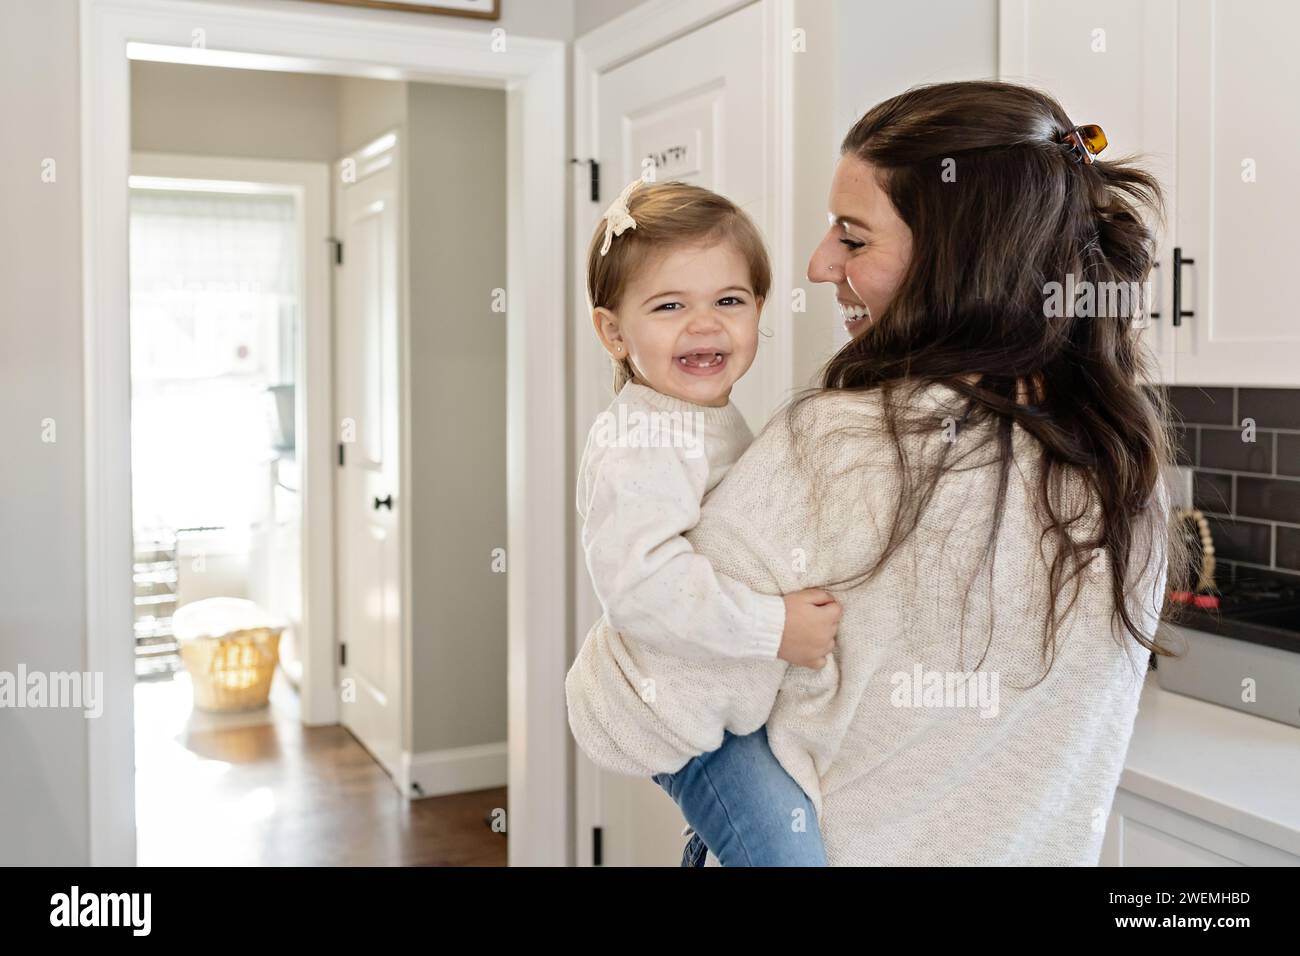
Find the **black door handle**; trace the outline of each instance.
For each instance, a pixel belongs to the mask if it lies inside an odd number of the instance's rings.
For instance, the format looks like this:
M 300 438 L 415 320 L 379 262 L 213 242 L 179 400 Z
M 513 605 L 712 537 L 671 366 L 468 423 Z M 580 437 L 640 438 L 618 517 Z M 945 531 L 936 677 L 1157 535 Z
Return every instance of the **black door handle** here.
M 377 510 L 384 506 L 391 511 L 392 509 L 392 496 L 391 493 L 382 499 L 378 497 L 374 497 L 374 509 Z
M 1180 327 L 1182 317 L 1193 317 L 1195 312 L 1181 310 L 1182 281 L 1181 266 L 1195 264 L 1193 259 L 1183 257 L 1181 247 L 1175 247 L 1173 252 L 1172 297 L 1172 324 Z

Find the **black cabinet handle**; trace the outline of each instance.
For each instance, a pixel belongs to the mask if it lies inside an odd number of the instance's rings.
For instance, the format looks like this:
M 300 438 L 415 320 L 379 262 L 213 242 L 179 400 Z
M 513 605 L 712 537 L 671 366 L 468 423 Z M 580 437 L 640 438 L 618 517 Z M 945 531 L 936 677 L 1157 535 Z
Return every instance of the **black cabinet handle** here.
M 1161 313 L 1159 312 L 1153 311 L 1148 314 L 1149 319 L 1157 319 L 1161 318 Z M 1160 263 L 1157 261 L 1152 264 L 1152 270 L 1160 268 Z
M 1175 247 L 1173 254 L 1172 324 L 1180 327 L 1182 317 L 1193 317 L 1195 312 L 1182 310 L 1181 303 L 1182 284 L 1181 279 L 1182 275 L 1181 266 L 1195 264 L 1193 259 L 1183 257 L 1181 247 Z
M 392 496 L 391 493 L 382 499 L 378 497 L 374 497 L 374 509 L 377 510 L 384 506 L 391 511 L 392 509 Z

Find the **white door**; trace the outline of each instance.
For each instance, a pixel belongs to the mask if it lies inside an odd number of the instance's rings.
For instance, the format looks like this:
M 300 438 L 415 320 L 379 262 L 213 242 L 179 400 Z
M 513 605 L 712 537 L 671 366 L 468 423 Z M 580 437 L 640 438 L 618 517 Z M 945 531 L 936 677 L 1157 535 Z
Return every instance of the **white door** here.
M 1028 84 L 1055 95 L 1074 124 L 1101 124 L 1109 140 L 1103 159 L 1137 155 L 1165 188 L 1167 224 L 1174 224 L 1178 199 L 1174 190 L 1175 116 L 1175 57 L 1177 12 L 1175 0 L 1100 0 L 1086 5 L 1066 0 L 1002 0 L 1001 15 L 1000 75 L 1003 80 Z M 1140 319 L 1146 343 L 1153 354 L 1161 381 L 1173 382 L 1175 331 L 1170 313 L 1172 237 L 1169 229 L 1160 229 L 1159 265 L 1151 274 L 1150 314 Z
M 1178 9 L 1178 193 L 1177 241 L 1183 256 L 1194 261 L 1182 269 L 1182 308 L 1192 314 L 1181 318 L 1176 355 L 1178 381 L 1190 384 L 1300 386 L 1300 329 L 1290 279 L 1296 256 L 1295 226 L 1300 220 L 1300 183 L 1295 174 L 1296 155 L 1300 154 L 1300 127 L 1294 121 L 1296 92 L 1300 90 L 1300 63 L 1294 53 L 1295 36 L 1300 35 L 1300 6 L 1288 0 L 1246 0 L 1229 4 L 1203 0 L 1183 0 Z
M 755 3 L 600 74 L 594 89 L 597 155 L 601 163 L 602 194 L 596 217 L 627 183 L 641 175 L 645 158 L 653 163 L 656 181 L 680 180 L 704 186 L 726 195 L 753 217 L 770 242 L 776 195 L 764 137 L 773 135 L 765 123 L 764 29 L 761 5 Z M 604 865 L 677 865 L 681 858 L 683 818 L 669 797 L 652 781 L 592 771 L 592 803 L 599 807 Z M 783 378 L 761 337 L 756 362 L 731 395 L 756 432 L 787 393 L 789 373 Z M 582 635 L 601 612 L 583 572 L 577 608 Z M 589 424 L 610 399 L 606 388 L 579 419 Z M 579 368 L 601 367 L 601 358 L 593 352 Z M 578 347 L 599 351 L 593 336 L 586 336 Z M 787 308 L 773 297 L 764 311 Z
M 401 299 L 401 237 L 399 149 L 396 134 L 389 134 L 336 164 L 336 234 L 342 243 L 341 263 L 336 266 L 335 355 L 336 401 L 340 462 L 336 495 L 338 537 L 336 571 L 342 722 L 396 780 L 402 746 L 402 584 L 400 514 L 405 505 L 399 485 L 400 417 L 399 338 Z

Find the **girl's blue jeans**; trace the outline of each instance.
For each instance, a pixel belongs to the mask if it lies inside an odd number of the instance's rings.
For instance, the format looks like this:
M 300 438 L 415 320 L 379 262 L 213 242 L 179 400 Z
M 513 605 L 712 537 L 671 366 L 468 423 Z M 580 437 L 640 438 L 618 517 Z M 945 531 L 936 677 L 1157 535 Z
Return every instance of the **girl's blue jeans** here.
M 693 758 L 675 773 L 658 773 L 652 777 L 677 803 L 694 832 L 683 853 L 681 867 L 703 866 L 709 849 L 724 866 L 828 866 L 813 803 L 772 754 L 764 727 L 744 737 L 726 731 L 719 749 Z

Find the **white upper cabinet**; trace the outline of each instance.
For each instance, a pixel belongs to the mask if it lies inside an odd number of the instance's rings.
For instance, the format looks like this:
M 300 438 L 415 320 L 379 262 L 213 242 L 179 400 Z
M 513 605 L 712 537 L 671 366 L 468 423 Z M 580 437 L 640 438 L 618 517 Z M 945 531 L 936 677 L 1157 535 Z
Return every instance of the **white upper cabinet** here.
M 1299 246 L 1294 229 L 1300 218 L 1300 179 L 1293 174 L 1300 151 L 1300 124 L 1295 123 L 1295 102 L 1300 93 L 1300 66 L 1290 48 L 1300 31 L 1300 5 L 1288 0 L 1112 0 L 1083 4 L 1061 0 L 1001 0 L 1001 77 L 1054 92 L 1076 124 L 1098 123 L 1110 141 L 1104 159 L 1137 154 L 1166 187 L 1166 221 L 1160 237 L 1159 265 L 1152 273 L 1153 297 L 1144 333 L 1167 383 L 1266 386 L 1300 385 L 1300 327 L 1285 282 Z
M 1300 63 L 1295 54 L 1296 37 L 1300 35 L 1300 5 L 1290 0 L 1183 0 L 1178 7 L 1178 57 L 1177 244 L 1195 264 L 1183 267 L 1183 317 L 1177 330 L 1175 364 L 1178 382 L 1192 384 L 1300 386 L 1300 329 L 1290 277 L 1299 268 L 1300 168 Z
M 1000 73 L 1003 80 L 1030 85 L 1055 95 L 1075 125 L 1101 125 L 1109 141 L 1102 158 L 1135 157 L 1158 178 L 1165 190 L 1167 223 L 1174 223 L 1177 197 L 1174 190 L 1175 114 L 1175 0 L 1100 0 L 1083 4 L 1068 0 L 1002 0 L 1000 12 Z M 1143 317 L 1144 338 L 1155 359 L 1161 380 L 1173 381 L 1175 334 L 1168 322 L 1170 287 L 1168 263 L 1173 248 L 1169 229 L 1155 219 L 1150 223 L 1160 237 L 1159 266 L 1152 271 L 1149 310 L 1158 317 Z

